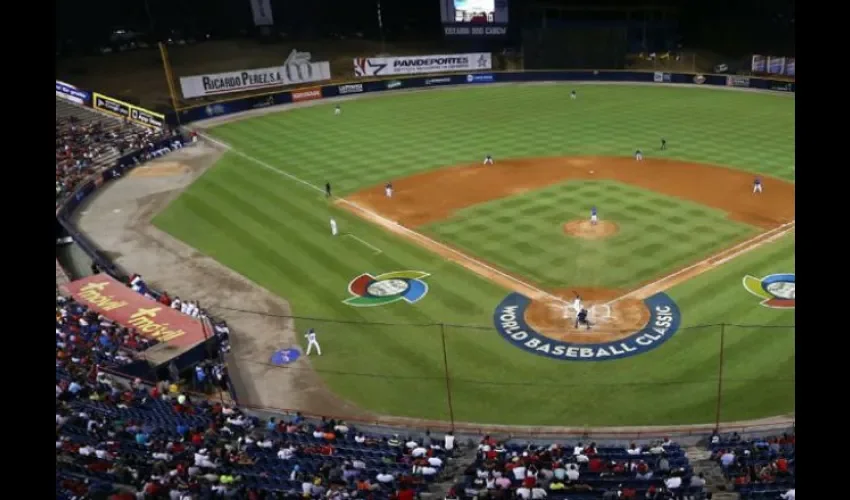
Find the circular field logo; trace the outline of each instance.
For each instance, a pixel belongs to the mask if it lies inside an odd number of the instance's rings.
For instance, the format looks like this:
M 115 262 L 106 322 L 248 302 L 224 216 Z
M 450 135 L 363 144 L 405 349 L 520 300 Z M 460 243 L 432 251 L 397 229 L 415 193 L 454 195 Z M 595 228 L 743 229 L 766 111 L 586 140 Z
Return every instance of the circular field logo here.
M 765 307 L 777 309 L 791 309 L 795 308 L 795 274 L 791 273 L 773 274 L 760 278 L 750 275 L 743 277 L 743 285 L 746 290 L 757 297 L 763 299 L 760 304 Z
M 539 331 L 529 324 L 526 316 L 533 301 L 520 293 L 511 293 L 499 304 L 494 314 L 495 327 L 504 339 L 527 352 L 559 360 L 574 361 L 601 361 L 625 358 L 655 349 L 674 335 L 681 323 L 681 313 L 676 303 L 666 294 L 660 293 L 641 301 L 644 314 L 640 315 L 642 324 L 636 324 L 627 331 L 616 332 L 605 328 L 606 323 L 619 313 L 618 307 L 602 304 L 589 305 L 589 318 L 594 325 L 588 329 L 571 327 L 569 323 L 565 324 L 561 332 L 555 330 Z M 565 321 L 573 321 L 565 313 Z
M 428 292 L 428 284 L 422 280 L 430 274 L 420 271 L 409 270 L 386 273 L 376 276 L 365 273 L 355 278 L 349 283 L 348 290 L 352 296 L 342 302 L 355 307 L 371 307 L 383 305 L 403 300 L 411 304 L 415 303 L 422 299 Z

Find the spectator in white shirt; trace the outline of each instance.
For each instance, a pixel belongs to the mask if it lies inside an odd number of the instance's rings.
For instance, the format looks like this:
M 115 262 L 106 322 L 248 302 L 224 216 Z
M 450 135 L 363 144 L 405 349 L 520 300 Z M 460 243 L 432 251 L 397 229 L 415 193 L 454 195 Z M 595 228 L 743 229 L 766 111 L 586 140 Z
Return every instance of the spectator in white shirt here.
M 430 466 L 438 468 L 442 467 L 443 463 L 443 462 L 440 458 L 432 456 L 427 459 Z
M 632 443 L 627 451 L 628 454 L 632 456 L 636 455 L 640 455 L 642 450 L 634 443 Z
M 526 476 L 526 467 L 520 463 L 512 470 L 515 480 L 520 481 L 524 480 Z M 530 490 L 529 493 L 530 495 Z
M 423 457 L 428 454 L 427 453 L 428 450 L 424 447 L 423 446 L 419 446 L 414 448 L 411 452 L 411 456 L 415 458 L 418 458 Z
M 524 486 L 522 486 L 516 489 L 516 496 L 524 500 L 530 500 L 532 494 L 530 489 Z
M 583 443 L 579 442 L 574 448 L 573 451 L 573 455 L 577 456 L 578 455 L 583 453 L 584 448 Z
M 385 484 L 392 483 L 394 479 L 393 475 L 390 474 L 386 471 L 380 471 L 376 476 L 376 480 L 380 483 Z
M 444 440 L 444 448 L 447 452 L 451 452 L 455 446 L 455 437 L 451 431 L 445 435 Z
M 784 493 L 780 496 L 783 500 L 795 500 L 795 488 L 792 488 Z
M 721 457 L 720 461 L 723 468 L 727 468 L 732 465 L 735 461 L 735 454 L 731 450 L 727 450 Z
M 532 500 L 542 500 L 546 498 L 547 494 L 545 490 L 539 486 L 535 486 L 531 491 Z
M 569 464 L 565 474 L 566 478 L 570 481 L 576 481 L 579 479 L 580 475 L 577 464 Z
M 408 449 L 414 449 L 418 447 L 418 443 L 412 439 L 411 439 L 405 443 L 405 447 Z
M 281 447 L 277 454 L 278 458 L 282 460 L 287 460 L 291 459 L 294 455 L 294 447 L 290 445 L 289 447 Z
M 681 486 L 682 482 L 682 478 L 675 476 L 665 479 L 665 486 L 670 490 L 675 493 Z
M 690 487 L 697 488 L 702 488 L 705 486 L 706 482 L 704 478 L 704 474 L 702 472 L 698 474 L 700 475 L 694 476 L 691 478 Z

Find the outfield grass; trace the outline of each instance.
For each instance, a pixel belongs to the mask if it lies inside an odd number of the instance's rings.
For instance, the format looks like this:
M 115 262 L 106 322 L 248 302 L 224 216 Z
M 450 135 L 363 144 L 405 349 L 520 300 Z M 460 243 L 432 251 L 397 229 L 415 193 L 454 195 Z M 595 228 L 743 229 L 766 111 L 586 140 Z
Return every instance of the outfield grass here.
M 424 231 L 512 272 L 524 276 L 545 287 L 589 286 L 611 288 L 625 288 L 662 276 L 759 232 L 758 228 L 730 220 L 724 212 L 691 202 L 670 197 L 614 181 L 571 181 L 473 206 L 459 211 L 449 219 L 427 226 Z M 562 227 L 566 221 L 588 218 L 591 203 L 599 209 L 601 220 L 617 222 L 620 233 L 603 240 L 587 240 L 565 236 Z
M 229 153 L 154 220 L 156 225 L 291 302 L 295 315 L 349 321 L 476 324 L 484 328 L 366 325 L 297 320 L 296 328 L 318 327 L 325 355 L 310 361 L 333 391 L 361 406 L 377 412 L 429 418 L 448 418 L 441 343 L 445 331 L 456 420 L 534 424 L 615 425 L 711 422 L 715 415 L 717 369 L 719 328 L 684 329 L 662 346 L 644 355 L 606 363 L 572 363 L 545 359 L 525 353 L 504 341 L 492 327 L 492 312 L 506 291 L 463 269 L 328 204 L 322 195 L 242 156 Z M 652 155 L 729 165 L 793 180 L 794 142 L 794 101 L 783 96 L 661 87 L 580 86 L 578 100 L 571 103 L 565 86 L 491 87 L 396 95 L 343 103 L 343 115 L 335 118 L 329 104 L 219 126 L 211 134 L 259 161 L 318 186 L 332 181 L 336 195 L 441 166 L 480 160 L 486 152 L 497 158 L 580 154 L 629 155 L 638 147 Z M 674 290 L 686 324 L 792 320 L 794 314 L 764 309 L 742 288 L 741 277 L 726 266 Z M 365 271 L 374 274 L 407 269 L 429 272 L 430 293 L 418 303 L 358 309 L 344 304 L 348 282 Z M 763 416 L 791 410 L 794 399 L 782 398 L 783 390 L 767 391 L 764 379 L 729 368 L 738 382 L 728 382 L 723 419 Z M 731 336 L 725 359 L 779 376 L 774 366 L 789 344 L 763 334 Z M 327 225 L 332 214 L 343 230 L 382 250 L 380 254 L 349 237 L 331 238 Z M 759 272 L 774 255 L 759 254 L 746 272 Z M 667 152 L 650 151 L 663 135 L 671 144 Z M 758 397 L 740 397 L 748 391 L 760 393 Z

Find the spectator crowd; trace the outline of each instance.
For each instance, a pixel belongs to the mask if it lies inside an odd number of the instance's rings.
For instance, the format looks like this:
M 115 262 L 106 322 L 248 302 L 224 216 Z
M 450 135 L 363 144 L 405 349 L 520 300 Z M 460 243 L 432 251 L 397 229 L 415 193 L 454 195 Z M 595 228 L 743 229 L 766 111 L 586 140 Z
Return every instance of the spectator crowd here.
M 173 134 L 167 129 L 160 130 L 136 125 L 128 121 L 99 114 L 93 111 L 74 106 L 56 98 L 56 202 L 73 192 L 85 180 L 94 173 L 113 166 L 116 160 L 126 154 L 136 151 L 142 151 L 148 158 L 157 152 L 150 149 L 156 144 Z M 173 148 L 178 143 L 171 143 Z
M 724 473 L 734 484 L 735 489 L 743 499 L 778 498 L 785 500 L 795 500 L 795 434 L 786 434 L 768 437 L 744 438 L 737 433 L 724 436 L 716 434 L 711 436 L 710 443 L 712 458 L 718 462 Z
M 450 498 L 465 499 L 481 498 L 532 500 L 554 498 L 574 500 L 591 499 L 661 499 L 684 498 L 703 499 L 705 482 L 703 475 L 694 475 L 682 448 L 668 439 L 643 447 L 633 444 L 627 448 L 598 446 L 594 441 L 588 444 L 580 442 L 572 446 L 554 443 L 521 445 L 501 442 L 486 436 L 479 442 L 476 460 L 465 472 L 464 480 L 456 485 L 450 493 Z

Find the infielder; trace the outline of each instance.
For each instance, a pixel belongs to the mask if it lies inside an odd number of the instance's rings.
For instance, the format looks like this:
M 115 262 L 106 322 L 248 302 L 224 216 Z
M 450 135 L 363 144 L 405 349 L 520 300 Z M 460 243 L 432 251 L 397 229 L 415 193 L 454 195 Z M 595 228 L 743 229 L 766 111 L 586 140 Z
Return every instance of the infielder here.
M 488 154 L 489 155 L 486 155 L 484 160 L 483 163 L 485 165 L 493 165 L 494 163 L 492 156 Z
M 388 182 L 385 186 L 385 196 L 388 198 L 392 198 L 393 194 L 393 187 L 391 182 Z
M 763 189 L 762 181 L 761 181 L 760 177 L 756 177 L 754 180 L 753 185 L 753 193 L 762 193 Z
M 308 342 L 306 353 L 309 357 L 314 347 L 319 356 L 321 356 L 321 349 L 319 343 L 318 343 L 316 334 L 314 329 L 310 328 L 307 332 L 305 336 Z
M 572 90 L 570 93 L 570 97 L 573 101 L 574 100 L 577 98 L 577 94 L 575 90 Z
M 337 104 L 334 109 L 334 115 L 340 115 L 341 113 L 341 108 L 339 104 Z
M 635 154 L 635 158 L 637 161 L 641 161 L 643 160 L 643 156 L 641 150 L 636 150 Z
M 590 221 L 592 225 L 597 225 L 598 221 L 597 209 L 594 205 L 591 209 Z
M 332 236 L 337 236 L 338 232 L 337 222 L 336 222 L 334 218 L 330 218 L 330 225 Z

